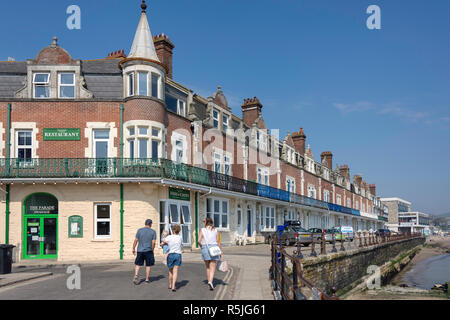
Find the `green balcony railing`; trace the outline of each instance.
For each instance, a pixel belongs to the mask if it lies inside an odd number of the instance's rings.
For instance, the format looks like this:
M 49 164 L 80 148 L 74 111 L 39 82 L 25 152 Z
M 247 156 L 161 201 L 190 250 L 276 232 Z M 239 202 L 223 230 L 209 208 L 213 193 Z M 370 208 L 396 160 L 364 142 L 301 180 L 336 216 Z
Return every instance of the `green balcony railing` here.
M 61 158 L 57 159 L 0 159 L 0 179 L 18 179 L 22 178 L 50 179 L 61 178 L 72 179 L 76 178 L 80 179 L 93 178 L 101 179 L 110 178 L 155 178 L 170 179 L 180 181 L 237 192 L 288 202 L 334 211 L 347 213 L 353 215 L 359 215 L 359 213 L 353 213 L 355 210 L 331 204 L 326 202 L 292 193 L 279 189 L 263 185 L 250 181 L 214 172 L 204 169 L 163 159 L 129 159 L 113 158 L 101 159 L 79 158 Z

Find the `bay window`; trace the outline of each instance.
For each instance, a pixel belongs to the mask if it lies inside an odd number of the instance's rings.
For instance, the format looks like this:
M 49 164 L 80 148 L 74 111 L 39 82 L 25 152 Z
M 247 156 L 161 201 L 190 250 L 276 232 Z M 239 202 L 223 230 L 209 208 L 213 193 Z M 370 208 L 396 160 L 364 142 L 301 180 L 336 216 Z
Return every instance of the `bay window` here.
M 157 159 L 161 157 L 162 132 L 162 128 L 155 127 L 135 125 L 136 126 L 128 126 L 127 130 L 128 135 L 127 139 L 128 147 L 128 155 L 130 159 L 149 159 L 147 158 Z
M 273 207 L 266 206 L 262 206 L 262 212 L 263 220 L 262 227 L 262 231 L 275 231 L 275 208 Z
M 133 96 L 135 91 L 134 89 L 135 87 L 134 82 L 134 72 L 130 73 L 129 73 L 127 77 L 128 77 L 128 96 Z
M 138 95 L 143 96 L 148 96 L 148 73 L 146 72 L 138 72 Z
M 151 77 L 151 81 L 152 91 L 151 93 L 152 97 L 157 98 L 159 98 L 159 88 L 160 76 L 156 74 L 152 73 Z

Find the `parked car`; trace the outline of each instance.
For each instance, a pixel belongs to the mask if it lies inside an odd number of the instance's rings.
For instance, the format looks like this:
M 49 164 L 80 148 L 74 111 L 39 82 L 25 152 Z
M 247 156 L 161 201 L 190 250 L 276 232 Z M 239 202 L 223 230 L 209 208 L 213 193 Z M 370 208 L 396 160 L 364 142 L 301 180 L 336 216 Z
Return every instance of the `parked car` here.
M 388 229 L 379 229 L 375 232 L 376 236 L 378 236 L 383 237 L 381 236 L 390 237 L 391 235 L 391 231 Z
M 346 237 L 343 233 L 342 235 L 340 231 L 338 228 L 331 228 L 333 229 L 329 229 L 325 230 L 325 241 L 330 243 L 333 242 L 333 234 L 335 238 L 335 241 L 345 241 Z
M 309 231 L 307 232 L 310 232 L 315 240 L 318 241 L 320 241 L 322 237 L 323 229 L 317 228 L 311 228 L 307 230 Z
M 281 243 L 285 245 L 286 246 L 290 246 L 290 245 L 299 243 L 304 245 L 305 246 L 309 246 L 312 241 L 311 240 L 311 233 L 307 231 L 307 230 L 301 227 L 294 225 L 290 225 L 286 227 L 285 228 L 281 235 Z

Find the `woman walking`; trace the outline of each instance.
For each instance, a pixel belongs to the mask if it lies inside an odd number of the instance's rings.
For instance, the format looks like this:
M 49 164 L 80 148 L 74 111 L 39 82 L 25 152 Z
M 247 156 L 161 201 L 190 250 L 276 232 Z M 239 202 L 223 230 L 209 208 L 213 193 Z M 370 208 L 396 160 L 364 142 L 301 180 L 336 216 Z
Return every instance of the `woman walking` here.
M 167 257 L 167 265 L 169 269 L 169 290 L 172 290 L 172 292 L 176 292 L 176 283 L 178 275 L 179 268 L 182 263 L 182 238 L 179 234 L 182 228 L 178 225 L 175 225 L 172 230 L 174 234 L 166 237 L 163 241 L 168 244 L 169 248 L 169 253 Z
M 216 247 L 220 248 L 220 252 L 222 252 L 222 249 L 218 233 L 211 218 L 206 218 L 204 221 L 205 227 L 200 230 L 198 243 L 201 247 L 202 257 L 205 262 L 207 279 L 210 290 L 214 290 L 214 286 L 213 282 L 217 263 L 222 256 L 222 253 L 211 257 L 211 250 L 209 249 Z

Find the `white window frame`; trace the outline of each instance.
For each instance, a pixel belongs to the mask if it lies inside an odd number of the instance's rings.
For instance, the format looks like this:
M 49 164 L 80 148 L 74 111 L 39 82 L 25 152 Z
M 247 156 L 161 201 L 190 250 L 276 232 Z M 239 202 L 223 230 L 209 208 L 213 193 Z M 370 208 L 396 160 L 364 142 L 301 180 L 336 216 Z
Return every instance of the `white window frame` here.
M 97 239 L 111 239 L 112 237 L 112 204 L 110 203 L 95 203 L 94 206 L 94 238 Z M 109 222 L 109 235 L 98 235 L 97 224 L 97 222 Z M 97 208 L 99 207 L 97 206 L 109 206 L 109 213 L 110 215 L 108 219 L 106 218 L 100 218 L 100 220 L 97 216 L 98 212 Z
M 138 96 L 149 96 L 149 72 L 147 71 L 137 71 L 137 89 L 136 91 Z M 141 94 L 140 77 L 141 74 L 145 74 L 146 76 L 146 86 L 145 91 L 146 89 L 146 94 Z
M 160 210 L 163 205 L 164 207 L 164 217 L 160 218 L 160 229 L 169 231 L 169 234 L 174 234 L 172 229 L 175 225 L 179 224 L 181 228 L 181 232 L 180 234 L 183 240 L 183 246 L 191 247 L 192 241 L 192 227 L 193 223 L 192 220 L 191 202 L 185 201 L 176 200 L 168 199 L 164 199 L 160 201 Z M 177 213 L 178 221 L 172 221 L 171 209 L 171 205 L 175 205 L 177 208 Z M 191 221 L 186 221 L 185 217 L 182 211 L 183 207 L 187 207 L 189 211 L 189 220 Z M 189 241 L 185 243 L 184 239 L 185 231 L 188 233 L 187 237 Z M 187 227 L 187 231 L 185 230 Z
M 276 223 L 276 212 L 275 208 L 276 207 L 263 205 L 261 208 L 262 212 L 261 216 L 263 217 L 261 225 L 262 226 L 261 231 L 264 232 L 270 232 L 275 231 L 277 226 Z
M 161 79 L 161 75 L 157 74 L 158 73 L 151 72 L 151 81 L 150 93 L 151 97 L 159 99 L 161 98 L 160 95 Z M 153 91 L 154 87 L 153 88 L 154 77 L 156 77 L 156 87 L 157 89 L 156 96 Z
M 220 111 L 217 109 L 213 108 L 212 112 L 213 126 L 214 128 L 219 129 L 220 123 Z M 215 122 L 217 122 L 217 126 L 216 127 Z M 217 113 L 216 117 L 215 114 L 215 113 Z
M 270 184 L 270 174 L 269 169 L 265 167 L 260 166 L 258 167 L 257 168 L 257 181 L 259 184 L 269 186 Z
M 182 100 L 178 99 L 177 100 L 177 114 L 182 116 L 185 117 L 186 117 L 187 113 L 186 106 L 186 102 Z
M 325 189 L 324 188 L 323 195 L 323 201 L 328 202 L 329 204 L 330 200 L 330 191 Z
M 351 199 L 349 198 L 347 198 L 347 207 L 349 208 L 353 207 L 351 205 Z
M 314 185 L 309 184 L 307 188 L 308 190 L 308 197 L 311 198 L 316 199 L 317 194 L 316 189 Z
M 295 178 L 288 176 L 286 176 L 286 191 L 287 191 L 291 193 L 295 193 L 296 191 L 296 189 Z
M 183 163 L 187 164 L 188 160 L 187 149 L 188 148 L 187 137 L 184 135 L 177 133 L 178 132 L 173 132 L 171 137 L 172 149 L 171 156 L 171 160 L 178 163 Z M 182 142 L 182 148 L 181 146 L 182 156 L 181 162 L 178 162 L 178 156 L 177 152 L 181 150 L 180 149 L 177 145 L 177 142 Z
M 58 74 L 58 98 L 63 99 L 75 99 L 76 97 L 76 88 L 75 73 L 73 72 L 61 72 L 59 73 Z M 74 93 L 73 97 L 62 97 L 61 94 L 61 87 L 73 87 L 74 89 Z M 62 79 L 62 75 L 70 75 L 68 74 L 72 75 L 73 83 L 74 84 L 62 84 L 61 77 Z
M 341 205 L 342 205 L 342 199 L 341 195 L 337 194 L 336 197 L 336 204 Z
M 206 213 L 207 217 L 211 217 L 213 220 L 217 230 L 220 231 L 229 231 L 230 225 L 230 200 L 225 198 L 212 197 L 208 197 L 206 200 Z M 218 201 L 219 203 L 219 210 L 217 214 L 215 211 L 215 202 Z M 226 216 L 227 218 L 227 226 L 223 228 L 223 217 Z M 227 202 L 227 212 L 223 213 L 223 204 Z M 219 217 L 219 222 L 217 227 L 216 225 L 216 215 L 220 216 Z M 210 209 L 208 212 L 208 200 L 210 200 Z
M 229 118 L 230 118 L 228 114 L 223 113 L 222 116 L 222 130 L 226 133 L 229 128 Z
M 36 99 L 50 99 L 51 97 L 51 87 L 50 83 L 51 79 L 51 75 L 50 72 L 35 72 L 37 73 L 33 73 L 33 98 Z M 36 88 L 37 86 L 44 87 L 48 87 L 49 93 L 48 97 L 37 97 L 36 94 Z M 48 75 L 47 82 L 36 82 L 35 78 L 36 78 L 37 75 Z
M 131 72 L 127 74 L 127 82 L 128 86 L 127 87 L 127 96 L 130 97 L 135 95 L 136 91 L 136 85 L 135 72 Z M 132 80 L 132 84 L 131 82 Z
M 31 151 L 31 158 L 27 161 L 23 161 L 20 163 L 31 163 L 35 153 L 34 150 L 34 142 L 35 136 L 33 133 L 33 129 L 16 129 L 15 132 L 15 158 L 19 159 L 19 149 L 30 149 Z M 19 133 L 30 133 L 31 137 L 31 145 L 19 146 Z

